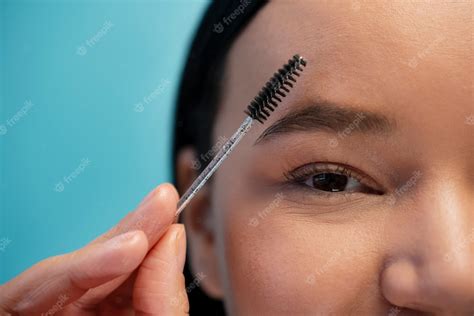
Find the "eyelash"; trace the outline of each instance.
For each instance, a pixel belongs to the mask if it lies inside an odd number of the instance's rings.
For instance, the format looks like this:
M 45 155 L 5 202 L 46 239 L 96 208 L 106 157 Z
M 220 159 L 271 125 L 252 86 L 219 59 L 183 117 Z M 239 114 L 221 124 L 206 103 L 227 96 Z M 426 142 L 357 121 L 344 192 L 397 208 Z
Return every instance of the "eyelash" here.
M 379 187 L 370 179 L 361 175 L 356 171 L 347 166 L 329 163 L 309 163 L 292 170 L 283 173 L 287 183 L 293 185 L 297 185 L 312 192 L 322 196 L 331 197 L 344 195 L 345 196 L 353 194 L 372 194 L 381 195 L 384 193 L 380 190 L 373 187 Z M 327 173 L 343 175 L 356 180 L 363 186 L 365 187 L 365 192 L 352 192 L 344 191 L 334 192 L 326 191 L 311 187 L 305 183 L 310 179 L 310 178 L 323 173 Z

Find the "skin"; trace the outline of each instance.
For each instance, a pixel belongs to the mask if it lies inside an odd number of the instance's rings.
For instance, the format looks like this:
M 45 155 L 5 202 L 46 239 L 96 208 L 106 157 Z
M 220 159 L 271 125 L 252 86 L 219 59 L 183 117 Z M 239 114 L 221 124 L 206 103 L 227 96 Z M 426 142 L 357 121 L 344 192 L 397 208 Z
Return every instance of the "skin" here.
M 231 135 L 242 119 L 242 108 L 281 63 L 296 52 L 308 59 L 308 65 L 294 89 L 264 125 L 255 125 L 239 146 L 183 213 L 193 270 L 205 276 L 199 283 L 209 295 L 224 300 L 229 315 L 470 315 L 474 312 L 473 259 L 474 225 L 472 212 L 474 179 L 472 105 L 473 72 L 472 49 L 472 3 L 392 2 L 347 3 L 273 1 L 258 14 L 231 48 L 226 69 L 223 97 L 213 135 L 216 141 L 222 136 Z M 78 251 L 44 260 L 0 287 L 0 314 L 37 314 L 50 312 L 63 296 L 57 315 L 181 315 L 187 313 L 187 302 L 182 273 L 185 257 L 186 243 L 183 225 L 173 224 L 178 195 L 170 185 L 161 185 L 115 227 Z M 363 129 L 364 122 L 342 134 L 326 129 L 305 128 L 295 132 L 274 134 L 255 144 L 263 132 L 281 118 L 322 100 L 356 112 L 369 111 L 385 116 L 390 127 L 374 133 Z M 311 181 L 316 174 L 339 172 L 343 164 L 359 182 L 347 192 L 324 192 L 311 187 L 312 181 L 290 185 L 283 175 L 308 164 L 319 168 L 308 177 Z M 197 175 L 193 165 L 197 158 L 193 147 L 180 151 L 177 170 L 179 191 L 183 192 Z
M 193 271 L 206 274 L 201 286 L 209 295 L 224 300 L 229 315 L 472 315 L 474 308 L 473 244 L 474 240 L 473 197 L 474 184 L 473 135 L 473 101 L 472 2 L 375 2 L 360 3 L 320 1 L 273 1 L 260 11 L 231 48 L 226 67 L 223 96 L 213 134 L 215 142 L 221 137 L 231 135 L 243 119 L 243 107 L 281 64 L 296 53 L 306 57 L 308 64 L 294 88 L 265 125 L 256 124 L 184 213 Z M 322 100 L 338 103 L 340 107 L 357 111 L 369 111 L 386 116 L 393 128 L 383 133 L 363 132 L 357 128 L 342 136 L 329 130 L 308 129 L 275 135 L 258 144 L 254 143 L 264 130 L 284 116 Z M 359 191 L 324 193 L 307 185 L 286 185 L 284 174 L 306 164 L 318 165 L 320 169 L 344 165 L 351 169 L 370 187 L 381 191 L 379 195 Z M 193 168 L 196 157 L 193 147 L 182 150 L 178 163 L 179 189 L 183 192 L 197 175 Z
M 74 252 L 46 259 L 38 263 L 9 282 L 0 286 L 0 315 L 152 315 L 184 315 L 189 311 L 184 280 L 183 271 L 186 249 L 186 239 L 183 224 L 173 224 L 178 194 L 171 184 L 163 184 L 149 193 L 137 208 L 110 230 L 93 241 L 85 247 Z

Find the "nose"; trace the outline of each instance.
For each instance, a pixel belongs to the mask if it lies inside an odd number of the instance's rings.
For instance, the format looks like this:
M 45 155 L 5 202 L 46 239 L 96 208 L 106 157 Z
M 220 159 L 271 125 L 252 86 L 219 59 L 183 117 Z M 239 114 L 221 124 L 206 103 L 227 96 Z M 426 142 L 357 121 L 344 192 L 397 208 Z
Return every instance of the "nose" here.
M 473 263 L 474 227 L 472 211 L 471 197 L 469 193 L 451 189 L 438 187 L 437 192 L 414 198 L 411 202 L 401 206 L 407 214 L 402 227 L 403 233 L 399 232 L 391 254 L 386 260 L 381 275 L 381 285 L 384 296 L 393 305 L 416 311 L 431 313 L 438 315 L 474 315 L 474 282 Z

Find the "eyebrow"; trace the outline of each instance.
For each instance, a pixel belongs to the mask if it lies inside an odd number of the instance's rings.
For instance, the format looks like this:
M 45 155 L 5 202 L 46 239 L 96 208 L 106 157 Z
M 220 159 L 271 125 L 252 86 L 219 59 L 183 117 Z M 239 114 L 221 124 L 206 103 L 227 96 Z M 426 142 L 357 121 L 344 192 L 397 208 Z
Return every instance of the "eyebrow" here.
M 320 101 L 290 112 L 267 128 L 257 139 L 253 145 L 261 144 L 280 135 L 303 131 L 304 132 L 324 131 L 348 135 L 353 132 L 357 132 L 377 134 L 385 134 L 390 132 L 394 129 L 395 123 L 382 114 L 365 110 L 361 110 L 328 101 Z

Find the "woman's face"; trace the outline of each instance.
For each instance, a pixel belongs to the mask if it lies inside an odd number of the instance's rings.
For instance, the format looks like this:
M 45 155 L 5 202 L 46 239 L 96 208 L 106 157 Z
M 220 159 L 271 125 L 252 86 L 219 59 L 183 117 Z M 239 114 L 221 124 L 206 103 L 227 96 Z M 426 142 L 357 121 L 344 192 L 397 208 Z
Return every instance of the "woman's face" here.
M 185 213 L 193 270 L 204 273 L 203 287 L 210 295 L 224 299 L 229 314 L 248 315 L 398 315 L 420 312 L 455 315 L 470 315 L 474 312 L 473 245 L 474 241 L 473 200 L 474 180 L 473 37 L 472 2 L 452 1 L 411 3 L 405 2 L 380 2 L 274 1 L 263 8 L 236 41 L 228 56 L 223 92 L 213 136 L 215 143 L 232 134 L 244 118 L 243 109 L 276 70 L 297 52 L 309 62 L 296 85 L 264 125 L 256 124 L 214 176 L 213 181 Z M 179 166 L 181 174 L 189 175 L 193 159 L 202 159 L 182 153 Z

